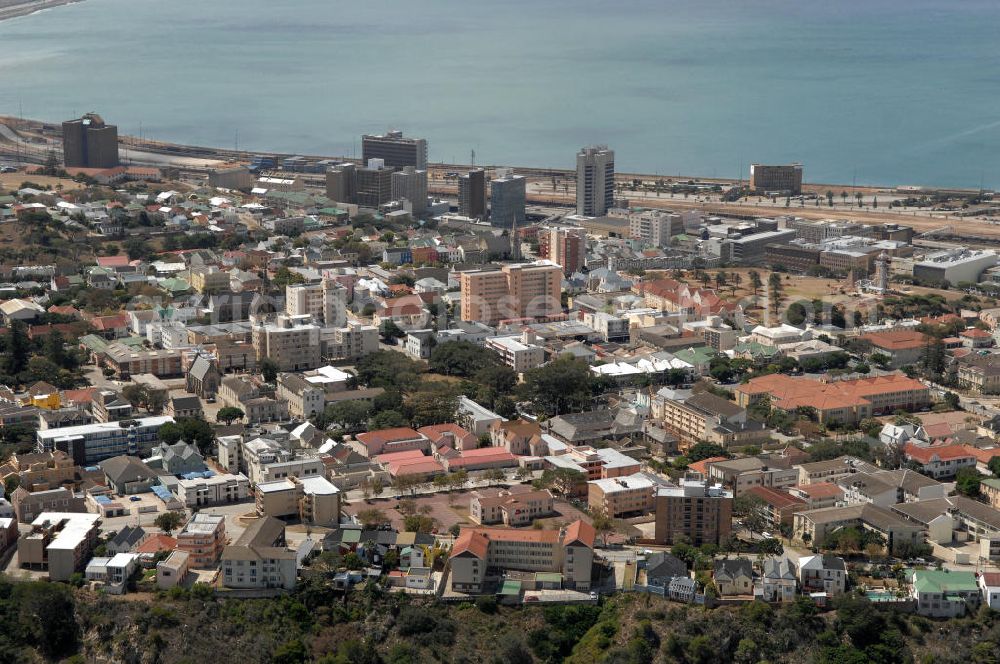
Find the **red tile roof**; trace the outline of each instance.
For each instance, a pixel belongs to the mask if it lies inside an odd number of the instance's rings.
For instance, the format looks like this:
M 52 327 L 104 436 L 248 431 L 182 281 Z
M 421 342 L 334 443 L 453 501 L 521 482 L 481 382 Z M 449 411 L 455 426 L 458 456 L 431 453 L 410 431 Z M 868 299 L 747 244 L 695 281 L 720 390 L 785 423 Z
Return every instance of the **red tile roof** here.
M 907 443 L 904 447 L 904 452 L 907 457 L 926 465 L 936 459 L 943 461 L 967 458 L 972 458 L 975 456 L 967 450 L 965 446 L 959 445 L 919 446 L 912 443 Z
M 921 348 L 927 343 L 928 336 L 915 330 L 888 330 L 890 331 L 868 333 L 860 338 L 866 340 L 875 347 L 891 351 Z
M 688 465 L 688 469 L 706 476 L 708 472 L 708 466 L 713 463 L 727 460 L 727 458 L 723 456 L 715 456 L 692 463 Z
M 791 495 L 786 492 L 763 486 L 756 486 L 747 490 L 747 493 L 754 495 L 760 498 L 768 504 L 773 506 L 778 509 L 783 509 L 789 507 L 793 507 L 806 505 L 806 501 Z
M 593 549 L 596 534 L 596 530 L 592 525 L 581 520 L 577 520 L 566 527 L 564 540 L 564 544 L 568 544 L 577 541 Z

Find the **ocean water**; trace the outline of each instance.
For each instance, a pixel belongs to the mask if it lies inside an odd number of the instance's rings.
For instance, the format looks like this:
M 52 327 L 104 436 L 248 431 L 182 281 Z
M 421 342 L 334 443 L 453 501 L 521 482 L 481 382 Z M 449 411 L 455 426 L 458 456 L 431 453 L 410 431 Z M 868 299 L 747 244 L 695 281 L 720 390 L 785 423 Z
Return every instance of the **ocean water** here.
M 1000 187 L 1000 0 L 308 0 L 87 0 L 0 23 L 0 113 L 59 121 L 93 109 L 128 133 L 170 141 L 229 146 L 247 149 L 348 156 L 360 153 L 360 134 L 394 128 L 428 139 L 432 161 L 467 161 L 473 149 L 479 164 L 573 167 L 575 151 L 584 144 L 606 143 L 615 149 L 618 171 L 734 177 L 751 162 L 803 161 L 807 181 Z

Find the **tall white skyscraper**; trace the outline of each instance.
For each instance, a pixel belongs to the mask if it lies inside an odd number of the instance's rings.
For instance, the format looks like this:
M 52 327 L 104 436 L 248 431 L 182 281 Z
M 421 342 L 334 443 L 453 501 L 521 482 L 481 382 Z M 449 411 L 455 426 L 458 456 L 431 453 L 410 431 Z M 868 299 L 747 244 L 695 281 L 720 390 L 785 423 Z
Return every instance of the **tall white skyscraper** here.
M 582 149 L 577 155 L 577 186 L 576 190 L 577 214 L 591 217 L 604 216 L 613 205 L 614 195 L 614 152 L 606 146 L 590 146 Z

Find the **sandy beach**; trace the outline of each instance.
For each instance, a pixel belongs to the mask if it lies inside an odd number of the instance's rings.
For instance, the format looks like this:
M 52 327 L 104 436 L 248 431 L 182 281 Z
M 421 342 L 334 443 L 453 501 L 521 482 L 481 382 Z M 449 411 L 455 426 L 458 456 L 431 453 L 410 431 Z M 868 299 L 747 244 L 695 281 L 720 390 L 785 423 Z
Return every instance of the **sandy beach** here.
M 42 10 L 82 1 L 83 0 L 0 0 L 0 21 L 30 14 Z

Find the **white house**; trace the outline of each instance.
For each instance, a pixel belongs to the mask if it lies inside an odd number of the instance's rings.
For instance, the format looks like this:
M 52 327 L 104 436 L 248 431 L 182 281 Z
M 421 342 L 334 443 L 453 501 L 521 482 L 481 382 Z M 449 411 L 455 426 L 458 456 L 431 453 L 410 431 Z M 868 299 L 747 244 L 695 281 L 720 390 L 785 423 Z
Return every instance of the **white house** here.
M 777 558 L 771 558 L 764 561 L 762 578 L 763 592 L 763 600 L 770 601 L 790 602 L 794 600 L 797 592 L 797 578 L 794 564 L 786 556 Z
M 799 582 L 804 592 L 825 592 L 831 595 L 840 594 L 846 591 L 846 582 L 847 578 L 846 565 L 843 559 L 832 555 L 814 555 L 799 559 L 798 572 Z

